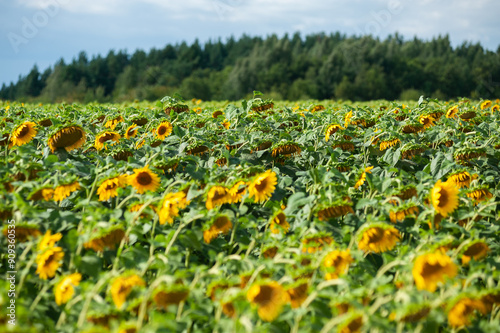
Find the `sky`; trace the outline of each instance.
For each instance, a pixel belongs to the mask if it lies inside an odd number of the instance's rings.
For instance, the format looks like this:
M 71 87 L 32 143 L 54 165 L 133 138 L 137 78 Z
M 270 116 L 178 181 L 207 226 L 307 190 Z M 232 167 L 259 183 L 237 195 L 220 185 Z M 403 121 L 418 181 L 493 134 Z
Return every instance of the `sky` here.
M 303 35 L 322 32 L 329 33 L 338 31 L 347 35 L 371 35 L 385 39 L 388 35 L 398 33 L 408 40 L 415 36 L 425 40 L 448 34 L 453 46 L 458 46 L 465 42 L 479 43 L 488 50 L 496 51 L 500 44 L 500 1 L 494 0 L 328 0 L 148 0 L 0 0 L 0 84 L 18 80 L 19 75 L 26 76 L 36 63 L 41 72 L 62 58 L 68 63 L 82 51 L 86 52 L 89 59 L 98 54 L 105 55 L 111 50 L 126 50 L 130 55 L 137 49 L 148 50 L 186 41 L 190 43 L 197 39 L 202 43 L 210 40 L 225 39 L 230 36 L 239 37 L 244 34 L 263 37 L 274 33 L 280 36 L 299 32 Z

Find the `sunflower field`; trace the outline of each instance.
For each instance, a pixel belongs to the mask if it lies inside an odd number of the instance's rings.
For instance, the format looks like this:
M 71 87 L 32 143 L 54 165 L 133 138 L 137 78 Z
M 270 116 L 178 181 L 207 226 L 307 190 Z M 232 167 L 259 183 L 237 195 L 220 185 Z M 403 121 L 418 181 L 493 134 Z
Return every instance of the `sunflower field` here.
M 15 272 L 15 283 L 3 277 L 0 296 L 0 330 L 8 332 L 488 332 L 500 332 L 500 111 L 499 100 L 464 100 L 444 101 L 425 99 L 408 103 L 379 101 L 360 103 L 333 101 L 274 102 L 255 92 L 253 99 L 234 103 L 193 101 L 167 96 L 157 103 L 28 105 L 0 102 L 0 169 L 1 273 Z M 8 307 L 15 298 L 15 326 Z

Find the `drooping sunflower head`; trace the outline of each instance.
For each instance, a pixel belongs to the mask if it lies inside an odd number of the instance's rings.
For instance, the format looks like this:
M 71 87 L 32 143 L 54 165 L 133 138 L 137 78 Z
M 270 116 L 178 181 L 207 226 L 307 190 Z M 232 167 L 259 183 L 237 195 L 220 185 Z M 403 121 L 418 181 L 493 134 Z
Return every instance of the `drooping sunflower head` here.
M 127 139 L 129 139 L 137 136 L 138 130 L 138 129 L 136 124 L 134 124 L 130 126 L 126 129 L 124 137 Z
M 340 217 L 344 216 L 348 214 L 354 214 L 354 210 L 352 208 L 352 203 L 349 198 L 343 198 L 332 202 L 326 202 L 319 205 L 315 211 L 317 211 L 317 216 L 320 221 L 327 221 L 331 219 Z
M 277 282 L 273 281 L 263 281 L 265 282 L 254 283 L 247 292 L 247 300 L 253 305 L 257 307 L 259 317 L 264 321 L 270 322 L 275 320 L 281 312 L 283 307 L 289 300 L 288 295 L 281 285 Z
M 81 280 L 81 274 L 77 273 L 74 273 L 67 276 L 63 277 L 60 281 L 54 288 L 55 299 L 57 305 L 61 305 L 67 303 L 71 299 L 74 294 L 74 287 L 78 286 Z
M 340 326 L 339 324 L 339 328 L 338 332 L 341 333 L 360 333 L 363 326 L 363 316 L 360 314 L 355 313 L 357 312 L 353 312 L 353 314 L 348 317 Z
M 380 145 L 380 151 L 383 151 L 391 147 L 393 147 L 399 144 L 401 144 L 401 140 L 398 138 L 394 136 L 390 136 L 381 140 Z
M 424 254 L 417 257 L 412 270 L 412 274 L 414 278 L 417 289 L 422 290 L 426 290 L 433 292 L 437 289 L 438 283 L 444 282 L 446 278 L 454 278 L 457 274 L 458 270 L 457 265 L 453 262 L 451 258 L 439 250 L 438 252 Z
M 81 126 L 72 124 L 73 125 L 68 125 L 61 128 L 56 129 L 49 137 L 48 144 L 52 152 L 54 152 L 59 148 L 63 148 L 68 152 L 74 149 L 78 149 L 85 143 L 86 139 L 86 134 Z
M 71 195 L 74 192 L 80 189 L 82 187 L 81 186 L 78 180 L 65 180 L 59 184 L 54 190 L 53 195 L 53 200 L 57 202 L 61 201 L 65 199 Z
M 451 182 L 455 184 L 459 189 L 463 187 L 469 187 L 472 181 L 478 178 L 478 174 L 473 174 L 471 175 L 468 171 L 464 170 L 459 170 L 454 172 L 448 176 L 447 182 Z
M 371 170 L 375 167 L 371 166 L 367 166 L 369 167 L 365 167 L 363 171 L 361 173 L 357 181 L 354 186 L 355 189 L 357 189 L 363 185 L 365 183 L 366 179 L 366 174 L 371 174 Z
M 330 124 L 327 128 L 325 132 L 325 141 L 328 142 L 329 138 L 334 134 L 340 130 L 343 129 L 342 126 L 341 126 L 337 124 Z
M 61 264 L 61 262 L 64 257 L 64 253 L 61 247 L 50 247 L 52 248 L 47 248 L 39 253 L 36 258 L 37 268 L 36 272 L 40 277 L 40 278 L 45 280 L 54 277 L 57 271 Z
M 247 183 L 240 179 L 236 181 L 235 181 L 228 191 L 228 195 L 231 197 L 228 199 L 228 203 L 236 203 L 241 202 L 241 201 L 247 190 Z
M 177 305 L 186 300 L 189 295 L 189 287 L 179 284 L 176 284 L 168 286 L 163 286 L 156 289 L 153 293 L 153 300 L 156 305 L 160 308 L 167 309 L 171 305 Z
M 132 186 L 136 189 L 137 193 L 141 194 L 147 191 L 155 192 L 159 188 L 160 184 L 160 179 L 157 174 L 150 170 L 148 164 L 144 167 L 139 169 L 134 169 L 134 174 L 128 176 L 128 184 Z
M 271 170 L 268 170 L 263 173 L 256 176 L 248 183 L 248 190 L 250 198 L 253 197 L 255 202 L 259 203 L 264 201 L 270 198 L 274 192 L 277 184 L 277 177 L 276 173 Z
M 490 249 L 486 241 L 482 240 L 476 240 L 471 242 L 463 249 L 462 256 L 462 265 L 468 265 L 471 260 L 479 261 L 487 256 Z
M 369 223 L 360 229 L 357 237 L 358 241 L 358 248 L 365 252 L 371 252 L 380 253 L 392 250 L 401 239 L 401 235 L 397 229 L 390 225 L 383 223 Z
M 31 192 L 28 196 L 28 200 L 39 201 L 43 200 L 45 201 L 49 201 L 53 198 L 54 190 L 52 187 L 48 186 L 43 186 L 37 188 Z
M 16 234 L 16 242 L 22 243 L 28 241 L 29 239 L 33 239 L 38 237 L 42 235 L 37 225 L 33 224 L 25 223 L 16 223 L 15 236 Z M 7 238 L 9 229 L 7 224 L 5 224 L 3 229 L 2 232 L 5 238 L 6 236 Z M 8 220 L 3 218 L 2 218 L 4 220 Z
M 458 206 L 459 201 L 458 194 L 459 190 L 455 183 L 451 182 L 442 182 L 439 180 L 435 185 L 431 191 L 431 200 L 432 204 L 436 211 L 444 217 L 446 217 L 454 211 Z
M 431 306 L 427 303 L 423 303 L 415 304 L 412 303 L 399 310 L 396 314 L 395 319 L 400 322 L 409 323 L 414 323 L 419 321 L 425 318 L 429 314 L 431 310 Z
M 101 252 L 107 249 L 113 250 L 116 246 L 120 244 L 122 240 L 126 240 L 124 228 L 120 225 L 116 225 L 107 228 L 92 232 L 92 237 L 88 241 L 83 244 L 86 249 L 91 249 L 97 252 Z
M 287 233 L 290 227 L 289 223 L 287 221 L 286 216 L 283 211 L 279 211 L 273 215 L 270 220 L 270 229 L 273 234 L 278 234 L 282 232 L 285 234 Z
M 156 136 L 159 140 L 163 140 L 171 134 L 173 128 L 170 122 L 166 121 L 162 121 L 157 127 L 155 133 L 156 131 Z
M 484 148 L 480 147 L 463 147 L 456 150 L 453 155 L 454 155 L 455 160 L 460 161 L 466 161 L 477 158 L 481 157 L 486 156 L 486 151 Z
M 309 279 L 302 278 L 296 281 L 292 284 L 286 287 L 286 291 L 292 308 L 299 308 L 302 304 L 307 298 L 309 294 L 308 292 L 309 286 Z
M 124 121 L 124 118 L 120 115 L 116 116 L 114 116 L 110 118 L 106 122 L 104 126 L 104 127 L 114 130 L 118 124 Z
M 391 209 L 390 213 L 390 219 L 392 223 L 402 222 L 403 221 L 408 217 L 415 217 L 419 215 L 419 211 L 420 211 L 417 205 L 413 202 L 409 202 L 409 203 L 404 204 L 395 208 Z
M 483 201 L 487 200 L 493 197 L 493 195 L 489 190 L 489 189 L 488 185 L 480 185 L 482 186 L 477 186 L 467 191 L 466 194 L 467 197 L 473 200 L 474 204 L 478 204 Z
M 110 290 L 111 295 L 114 303 L 117 308 L 121 309 L 126 301 L 128 296 L 131 292 L 134 287 L 146 286 L 144 280 L 135 273 L 128 272 L 114 279 L 111 285 Z
M 14 146 L 21 146 L 28 143 L 35 137 L 38 132 L 36 128 L 37 126 L 35 122 L 27 121 L 18 126 L 11 134 L 10 139 Z
M 232 200 L 232 198 L 229 194 L 229 190 L 227 187 L 220 185 L 216 185 L 209 188 L 207 195 L 206 202 L 206 208 L 210 210 L 220 206 Z
M 416 156 L 421 154 L 427 150 L 428 146 L 422 143 L 421 144 L 417 143 L 406 143 L 401 149 L 401 155 L 402 159 L 411 159 Z
M 451 304 L 448 308 L 448 322 L 451 327 L 457 328 L 470 325 L 472 320 L 474 317 L 476 312 L 483 314 L 487 314 L 487 308 L 480 298 L 474 295 L 466 294 L 461 294 L 454 299 Z
M 300 146 L 296 143 L 292 141 L 285 141 L 277 144 L 272 147 L 272 156 L 276 158 L 289 158 L 293 156 L 296 156 L 300 154 L 302 150 Z
M 227 234 L 232 228 L 232 223 L 227 215 L 218 215 L 212 219 L 208 225 L 207 224 L 206 229 L 203 233 L 203 236 L 205 243 L 209 244 L 212 240 L 216 238 L 222 234 Z
M 302 252 L 311 254 L 322 250 L 325 245 L 328 246 L 333 244 L 334 240 L 331 234 L 324 232 L 320 232 L 304 237 L 301 242 L 302 244 Z
M 335 250 L 328 253 L 325 257 L 322 262 L 322 266 L 325 271 L 325 277 L 327 280 L 336 279 L 341 275 L 346 274 L 348 270 L 350 265 L 354 261 L 350 254 L 350 250 Z
M 119 133 L 110 131 L 106 131 L 96 136 L 94 145 L 97 150 L 101 150 L 104 148 L 106 148 L 105 143 L 109 141 L 113 141 L 111 145 L 115 144 L 119 141 L 121 137 Z
M 480 109 L 483 110 L 488 108 L 491 107 L 492 103 L 492 101 L 490 100 L 486 100 L 482 102 L 480 106 Z
M 159 211 L 159 221 L 162 225 L 166 223 L 173 224 L 174 220 L 179 214 L 179 210 L 186 208 L 189 203 L 186 194 L 183 190 L 178 192 L 170 192 L 165 195 L 161 203 Z

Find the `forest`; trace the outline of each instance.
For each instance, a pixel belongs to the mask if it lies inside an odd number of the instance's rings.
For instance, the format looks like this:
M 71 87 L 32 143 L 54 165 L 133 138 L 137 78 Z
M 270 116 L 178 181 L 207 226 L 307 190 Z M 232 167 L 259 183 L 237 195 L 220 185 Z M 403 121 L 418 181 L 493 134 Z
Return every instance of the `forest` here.
M 174 45 L 168 44 L 163 49 L 137 50 L 131 55 L 124 50 L 111 50 L 106 56 L 96 55 L 91 58 L 83 51 L 70 62 L 60 60 L 52 66 L 42 71 L 35 65 L 27 76 L 20 75 L 17 83 L 3 84 L 0 93 L 0 99 L 48 103 L 63 102 L 121 102 L 133 100 L 157 100 L 164 96 L 179 93 L 186 98 L 199 98 L 205 100 L 236 100 L 250 96 L 254 90 L 265 91 L 267 96 L 280 100 L 335 99 L 358 101 L 380 99 L 392 100 L 396 99 L 409 100 L 417 99 L 421 95 L 442 99 L 451 99 L 459 97 L 482 98 L 497 98 L 500 94 L 500 45 L 496 52 L 487 50 L 477 43 L 464 42 L 461 46 L 453 47 L 448 36 L 440 36 L 429 41 L 418 39 L 406 40 L 396 33 L 383 40 L 369 36 L 347 36 L 338 32 L 330 34 L 320 33 L 302 37 L 299 32 L 293 35 L 258 37 L 244 35 L 238 39 L 232 37 L 225 40 L 211 40 L 203 44 L 196 40 L 190 45 L 185 42 Z

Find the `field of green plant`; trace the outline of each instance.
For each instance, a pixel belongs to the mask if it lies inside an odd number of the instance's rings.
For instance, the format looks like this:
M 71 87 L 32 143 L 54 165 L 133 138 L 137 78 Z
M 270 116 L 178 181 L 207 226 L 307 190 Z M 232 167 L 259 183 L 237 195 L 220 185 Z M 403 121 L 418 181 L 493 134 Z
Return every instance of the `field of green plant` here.
M 500 332 L 500 205 L 500 100 L 464 100 L 444 101 L 425 99 L 409 103 L 376 101 L 359 104 L 337 101 L 274 102 L 255 92 L 254 98 L 233 103 L 182 100 L 180 96 L 166 97 L 157 103 L 28 105 L 0 102 L 0 165 L 1 275 L 15 270 L 15 326 L 9 324 L 10 282 L 3 278 L 0 283 L 0 330 L 18 332 L 461 332 Z

